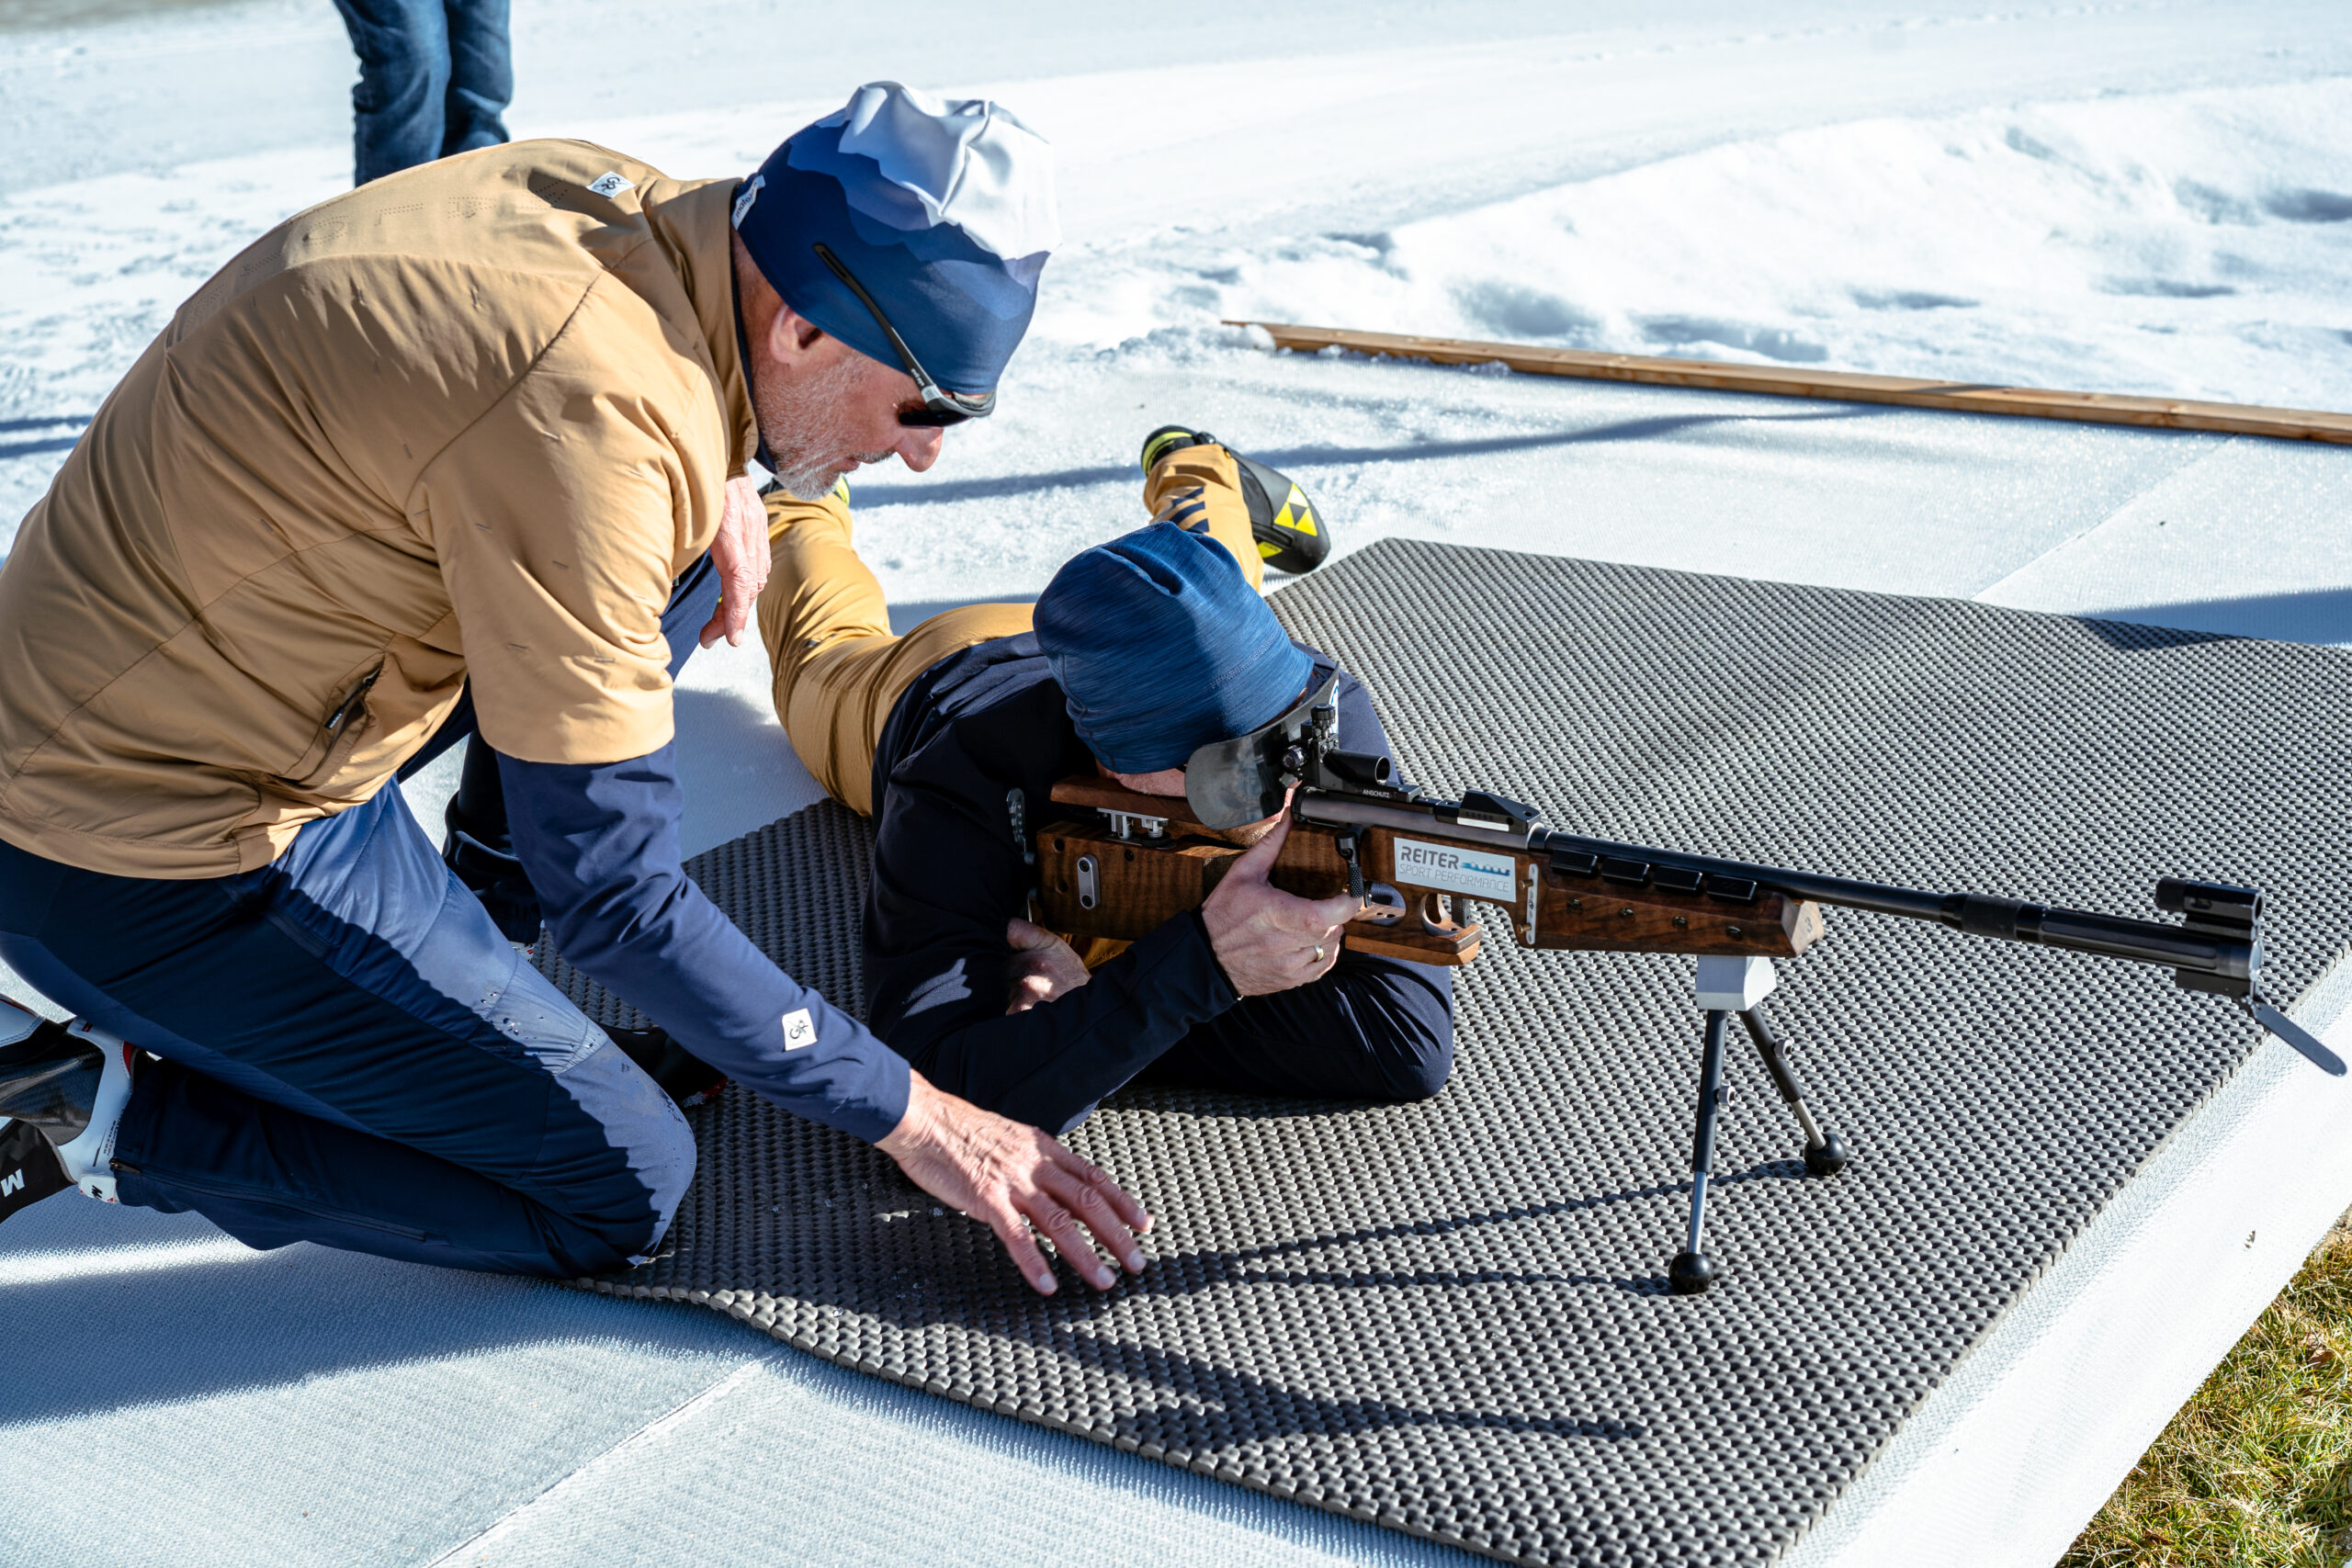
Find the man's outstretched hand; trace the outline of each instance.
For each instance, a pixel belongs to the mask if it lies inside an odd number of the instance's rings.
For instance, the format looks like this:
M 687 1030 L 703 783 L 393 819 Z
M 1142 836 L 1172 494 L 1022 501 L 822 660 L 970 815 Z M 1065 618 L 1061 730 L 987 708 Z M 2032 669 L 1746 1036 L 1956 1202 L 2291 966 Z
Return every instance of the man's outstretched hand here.
M 768 578 L 771 563 L 766 511 L 757 483 L 740 475 L 728 482 L 721 525 L 709 551 L 721 581 L 722 596 L 718 606 L 699 635 L 699 645 L 707 649 L 722 637 L 735 647 L 755 615 L 757 599 Z
M 1089 1241 L 1088 1233 L 1130 1273 L 1141 1273 L 1146 1258 L 1134 1238 L 1149 1231 L 1151 1216 L 1105 1173 L 1043 1132 L 990 1112 L 932 1087 L 920 1074 L 910 1074 L 910 1105 L 899 1126 L 877 1145 L 923 1190 L 989 1226 L 1029 1283 L 1043 1295 L 1056 1292 L 1055 1278 L 1035 1240 L 1037 1234 L 1051 1239 L 1060 1256 L 1099 1290 L 1108 1290 L 1117 1278 Z
M 1286 811 L 1274 829 L 1237 860 L 1203 905 L 1200 912 L 1217 961 L 1238 993 L 1244 997 L 1269 994 L 1312 983 L 1329 971 L 1340 952 L 1346 923 L 1362 908 L 1362 901 L 1345 893 L 1319 901 L 1298 897 L 1272 886 L 1268 880 L 1292 825 Z

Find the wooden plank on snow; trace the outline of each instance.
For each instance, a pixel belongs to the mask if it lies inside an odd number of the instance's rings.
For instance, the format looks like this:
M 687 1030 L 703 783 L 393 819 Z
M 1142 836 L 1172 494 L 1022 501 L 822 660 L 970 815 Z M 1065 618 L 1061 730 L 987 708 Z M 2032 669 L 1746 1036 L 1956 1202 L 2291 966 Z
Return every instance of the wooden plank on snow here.
M 1351 352 L 1422 359 L 1440 364 L 1502 363 L 1516 372 L 1837 400 L 2352 444 L 2352 414 L 2141 395 L 2055 390 L 1796 367 L 1649 356 L 1283 323 L 1229 321 L 1230 325 L 1260 328 L 1281 347 L 1310 353 L 1334 346 Z

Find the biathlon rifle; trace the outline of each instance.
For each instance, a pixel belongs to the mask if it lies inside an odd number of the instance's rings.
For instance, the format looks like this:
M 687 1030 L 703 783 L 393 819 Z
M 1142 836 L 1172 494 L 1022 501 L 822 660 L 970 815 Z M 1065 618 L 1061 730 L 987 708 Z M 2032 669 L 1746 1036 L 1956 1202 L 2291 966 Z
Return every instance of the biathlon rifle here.
M 1052 800 L 1088 814 L 1049 821 L 1035 838 L 1040 924 L 1072 936 L 1134 940 L 1204 900 L 1243 850 L 1213 834 L 1272 818 L 1289 797 L 1293 826 L 1269 880 L 1308 899 L 1351 891 L 1365 905 L 1344 936 L 1347 949 L 1434 964 L 1464 965 L 1477 957 L 1484 928 L 1468 918 L 1473 899 L 1501 910 L 1522 948 L 1683 954 L 1698 958 L 1698 1002 L 1705 1016 L 1688 1243 L 1668 1269 L 1676 1293 L 1703 1292 L 1722 1272 L 1701 1248 L 1728 1016 L 1736 1012 L 1803 1132 L 1807 1172 L 1832 1176 L 1853 1156 L 1812 1114 L 1760 1003 L 1776 983 L 1770 959 L 1800 957 L 1824 932 L 1823 905 L 1940 924 L 1966 935 L 2050 946 L 2172 969 L 2177 986 L 2238 1001 L 2256 1021 L 2331 1075 L 2346 1072 L 2339 1056 L 2261 995 L 2263 894 L 2250 887 L 2165 877 L 2154 889 L 2157 907 L 2183 918 L 2177 926 L 1968 893 L 1937 893 L 1585 837 L 1545 826 L 1529 806 L 1484 791 L 1443 800 L 1401 781 L 1385 757 L 1340 748 L 1336 676 L 1280 717 L 1247 736 L 1198 748 L 1187 763 L 1183 799 L 1135 793 L 1104 777 L 1071 777 L 1053 786 Z M 1025 801 L 1007 801 L 1026 852 Z

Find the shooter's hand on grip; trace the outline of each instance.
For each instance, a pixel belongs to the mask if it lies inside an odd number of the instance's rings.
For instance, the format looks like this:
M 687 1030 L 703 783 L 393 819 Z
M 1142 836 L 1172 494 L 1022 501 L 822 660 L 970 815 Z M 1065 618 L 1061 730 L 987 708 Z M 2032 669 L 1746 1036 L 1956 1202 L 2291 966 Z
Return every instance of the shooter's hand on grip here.
M 1133 1238 L 1151 1228 L 1149 1213 L 1105 1173 L 1040 1130 L 996 1114 L 933 1088 L 919 1074 L 911 1074 L 909 1107 L 899 1126 L 877 1145 L 920 1187 L 950 1206 L 988 1224 L 1030 1284 L 1042 1295 L 1056 1292 L 1055 1280 L 1035 1237 L 1050 1237 L 1060 1256 L 1099 1290 L 1108 1290 L 1117 1278 L 1087 1238 L 1113 1253 L 1130 1274 L 1142 1271 L 1145 1257 Z
M 1239 996 L 1267 995 L 1311 983 L 1329 972 L 1341 949 L 1346 923 L 1362 908 L 1362 900 L 1344 893 L 1319 901 L 1302 898 L 1272 887 L 1268 880 L 1291 829 L 1287 812 L 1273 829 L 1236 861 L 1200 908 L 1217 961 Z
M 1007 942 L 1013 953 L 1007 969 L 1008 1015 L 1021 1013 L 1087 985 L 1091 976 L 1070 945 L 1053 932 L 1016 917 L 1008 922 Z

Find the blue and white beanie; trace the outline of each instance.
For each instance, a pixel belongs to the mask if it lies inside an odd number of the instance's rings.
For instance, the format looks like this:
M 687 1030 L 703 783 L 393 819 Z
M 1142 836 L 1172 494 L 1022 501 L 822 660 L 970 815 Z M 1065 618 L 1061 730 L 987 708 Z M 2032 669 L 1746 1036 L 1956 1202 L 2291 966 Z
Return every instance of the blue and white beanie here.
M 927 371 L 949 390 L 978 395 L 994 389 L 1035 310 L 1038 276 L 1059 235 L 1050 147 L 1013 115 L 987 98 L 944 101 L 893 82 L 876 82 L 858 88 L 845 107 L 795 133 L 739 191 L 732 220 L 756 265 L 794 311 L 869 357 L 896 368 L 901 362 L 872 315 L 814 252 L 825 243 L 875 299 Z

